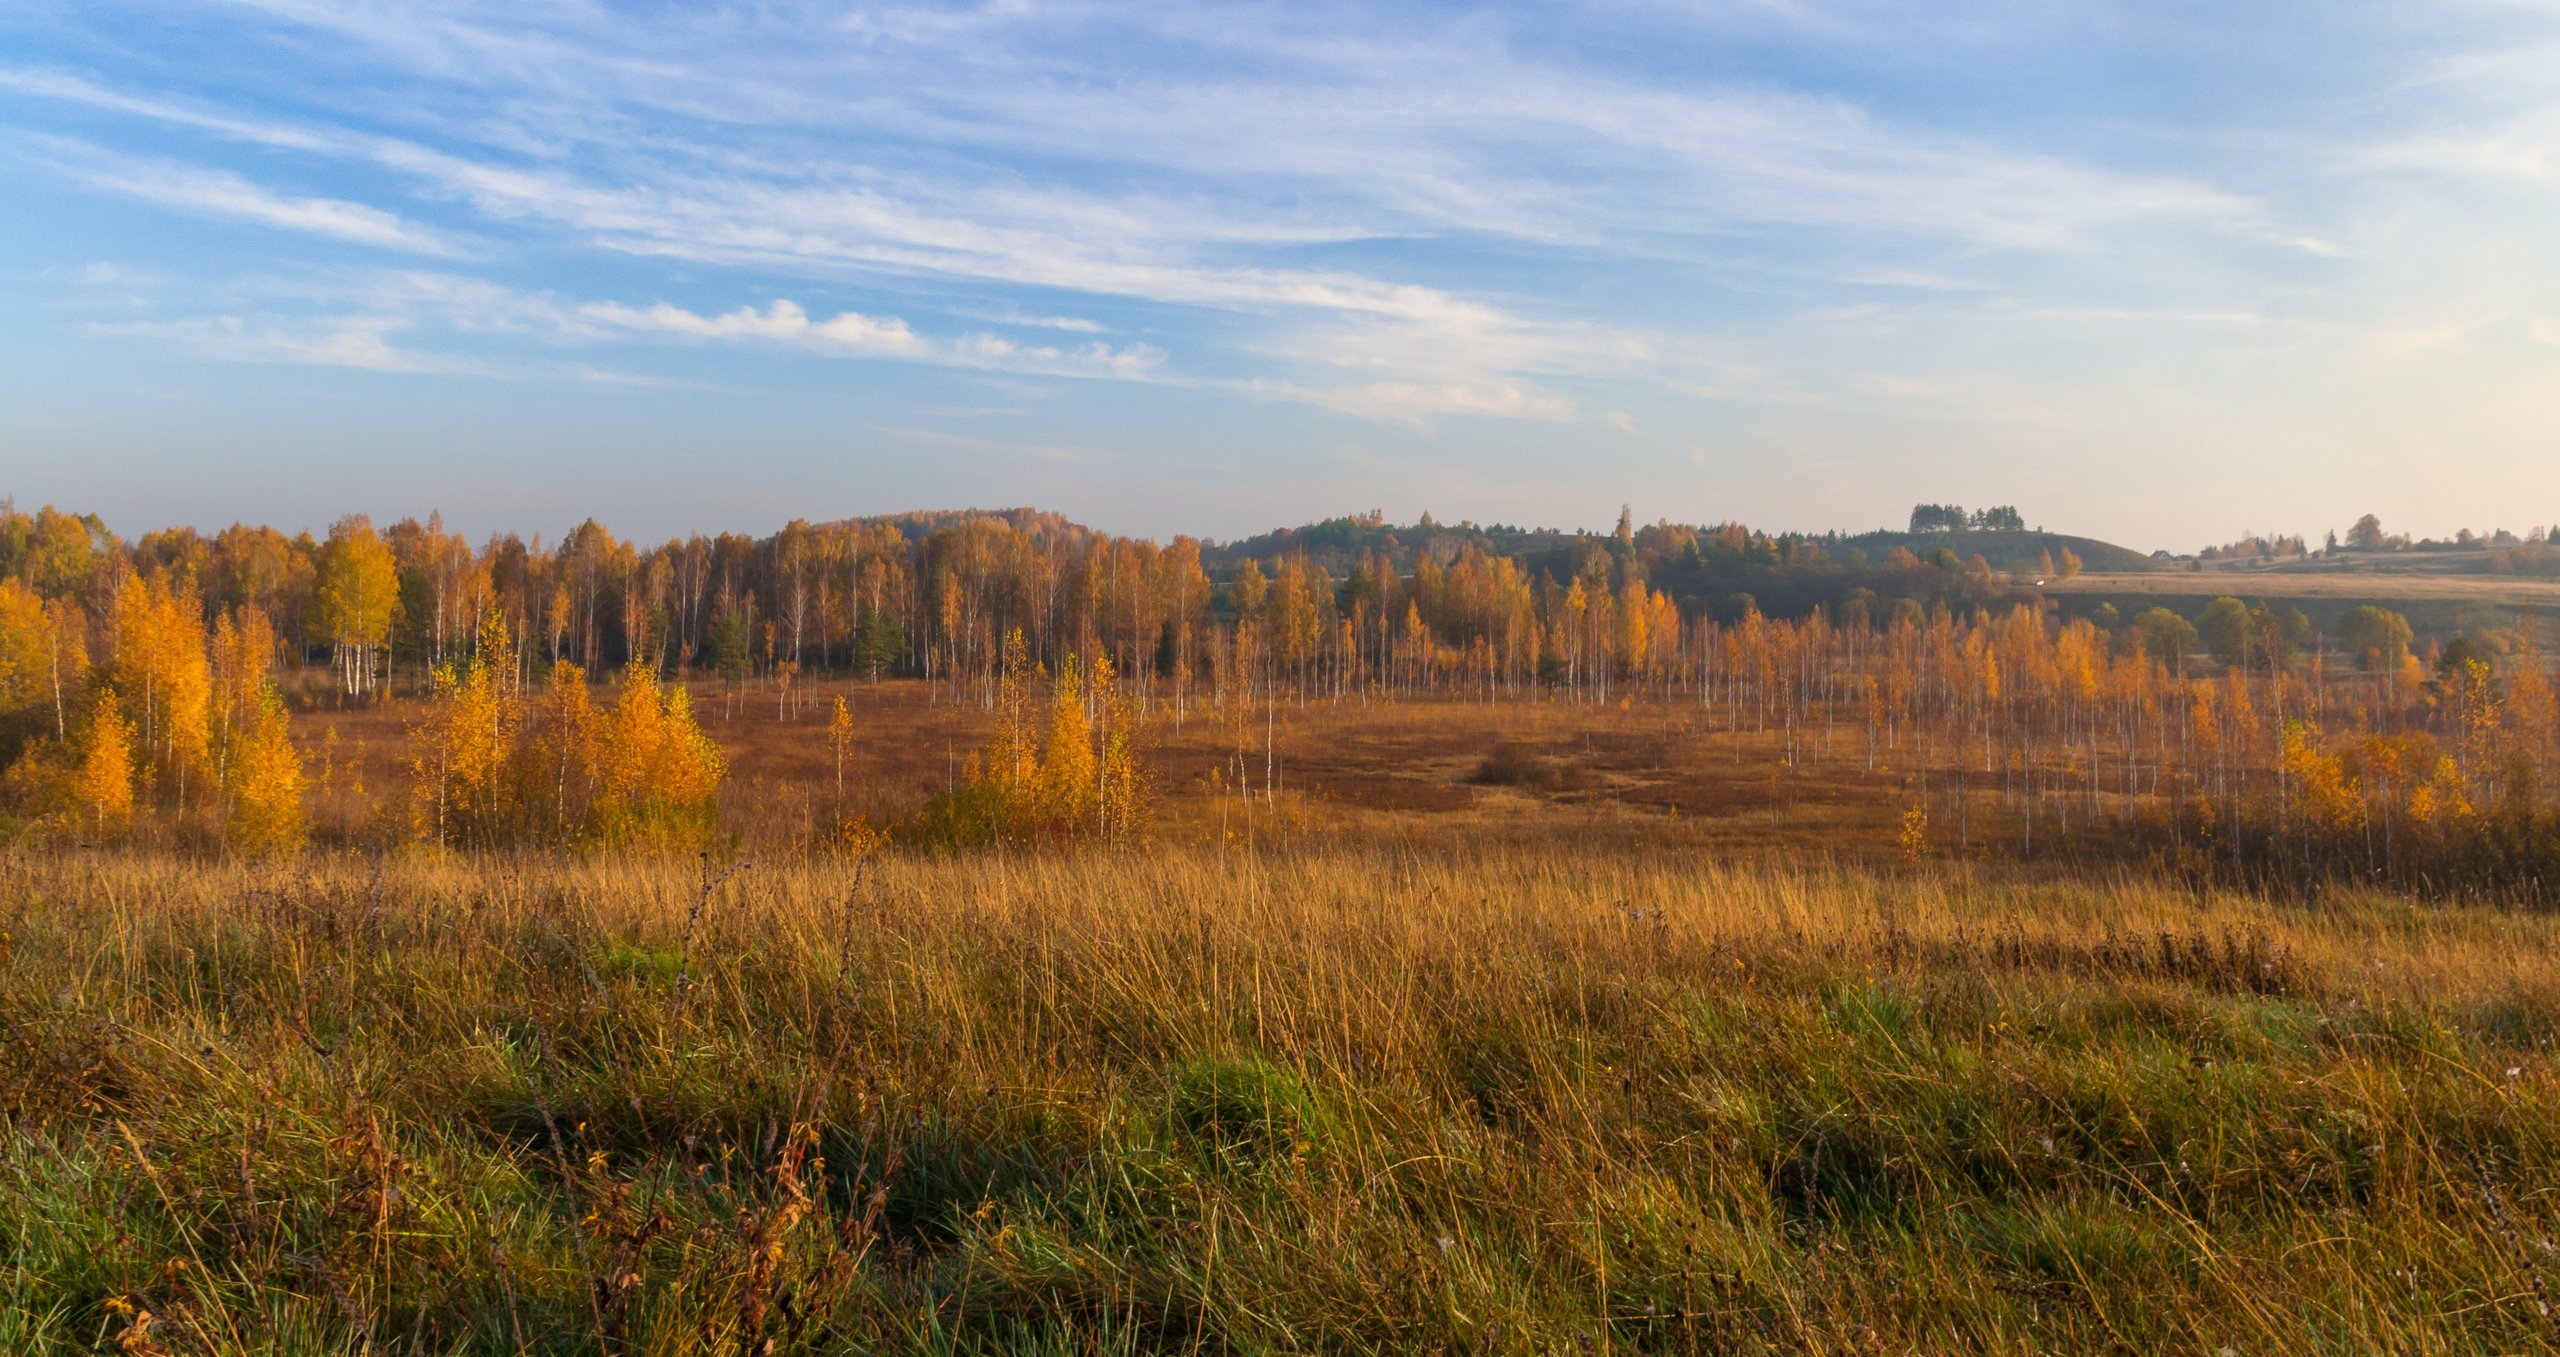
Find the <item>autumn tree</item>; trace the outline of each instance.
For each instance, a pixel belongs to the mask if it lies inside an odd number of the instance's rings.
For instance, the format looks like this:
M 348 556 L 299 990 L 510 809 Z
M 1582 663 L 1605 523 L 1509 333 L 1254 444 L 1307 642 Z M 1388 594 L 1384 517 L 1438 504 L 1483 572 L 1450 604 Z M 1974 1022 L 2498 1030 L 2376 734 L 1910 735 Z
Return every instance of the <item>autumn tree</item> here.
M 230 811 L 225 828 L 228 840 L 236 850 L 253 857 L 288 853 L 300 846 L 305 832 L 304 798 L 306 779 L 302 763 L 289 738 L 287 713 L 281 696 L 272 685 L 262 685 L 255 696 L 253 711 L 238 735 L 228 778 Z
M 662 687 L 649 667 L 629 668 L 610 714 L 595 730 L 591 750 L 595 789 L 586 817 L 588 835 L 598 843 L 693 848 L 708 846 L 718 829 L 716 796 L 726 770 L 725 756 L 697 726 L 684 687 Z
M 102 685 L 97 691 L 82 736 L 82 748 L 73 783 L 74 796 L 81 816 L 99 838 L 120 837 L 132 823 L 135 804 L 135 764 L 133 756 L 133 727 L 121 711 L 114 688 Z
M 1098 794 L 1097 763 L 1081 665 L 1072 654 L 1063 662 L 1053 684 L 1047 733 L 1040 752 L 1037 777 L 1032 781 L 1033 797 L 1026 807 L 1044 827 L 1074 830 L 1090 821 Z
M 85 591 L 122 546 L 95 514 L 69 514 L 47 505 L 31 516 L 0 499 L 0 576 L 16 577 L 41 596 L 56 598 Z
M 844 795 L 844 773 L 845 763 L 853 741 L 854 724 L 846 699 L 840 694 L 835 697 L 828 729 L 828 738 L 834 759 L 835 796 L 840 805 Z
M 330 644 L 343 692 L 354 697 L 373 692 L 378 685 L 376 658 L 387 650 L 400 601 L 397 560 L 364 515 L 349 515 L 336 522 L 319 554 L 311 604 L 313 633 Z
M 481 623 L 479 643 L 459 666 L 450 660 L 433 670 L 425 715 L 411 735 L 412 814 L 421 837 L 443 846 L 488 847 L 511 841 L 526 829 L 519 779 L 511 775 L 524 763 L 517 743 L 522 725 L 521 702 L 504 691 L 499 675 L 512 666 L 512 641 L 503 621 L 492 613 Z
M 213 678 L 197 600 L 191 586 L 173 589 L 159 576 L 128 575 L 112 599 L 109 627 L 113 656 L 108 675 L 138 729 L 143 767 L 184 809 L 191 791 L 213 782 Z
M 64 660 L 76 655 L 79 669 L 85 669 L 85 648 L 76 636 L 63 637 L 58 625 L 62 615 L 20 580 L 0 578 L 0 767 L 6 766 L 31 741 L 47 731 L 60 739 L 68 730 L 65 707 Z
M 1119 681 L 1107 659 L 1097 659 L 1093 679 L 1096 709 L 1101 715 L 1097 763 L 1096 828 L 1105 838 L 1124 839 L 1134 835 L 1144 819 L 1150 790 L 1136 747 L 1140 709 L 1127 684 Z

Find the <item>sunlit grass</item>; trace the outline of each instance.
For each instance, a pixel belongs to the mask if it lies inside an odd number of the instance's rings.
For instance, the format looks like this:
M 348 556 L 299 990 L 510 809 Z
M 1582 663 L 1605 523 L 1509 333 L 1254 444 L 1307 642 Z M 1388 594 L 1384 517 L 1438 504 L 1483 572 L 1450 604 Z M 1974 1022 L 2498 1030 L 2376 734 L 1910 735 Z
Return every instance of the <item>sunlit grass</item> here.
M 2309 910 L 2158 885 L 1748 867 L 1553 846 L 1468 852 L 1163 850 L 750 868 L 704 899 L 694 864 L 517 857 L 231 867 L 142 855 L 15 857 L 0 906 L 0 1350 L 75 1352 L 130 1338 L 170 1352 L 516 1352 L 1367 1350 L 2512 1352 L 2548 1349 L 2560 1172 L 2560 968 L 2542 915 L 2342 897 Z

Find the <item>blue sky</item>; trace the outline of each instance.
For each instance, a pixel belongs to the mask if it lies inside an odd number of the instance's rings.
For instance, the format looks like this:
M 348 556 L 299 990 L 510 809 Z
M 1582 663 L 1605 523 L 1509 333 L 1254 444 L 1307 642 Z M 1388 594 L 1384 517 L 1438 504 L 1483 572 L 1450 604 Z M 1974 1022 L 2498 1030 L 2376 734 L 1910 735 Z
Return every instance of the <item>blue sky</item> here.
M 2152 547 L 2343 526 L 2368 508 L 2413 531 L 2560 520 L 2560 0 L 2211 4 L 1776 1 L 1503 6 L 1012 3 L 934 5 L 17 1 L 0 29 L 0 494 L 99 510 L 121 531 L 246 519 L 315 527 L 347 509 L 549 534 L 589 513 L 645 537 L 909 508 L 1036 503 L 1118 531 L 1232 536 L 1342 511 L 1600 527 L 1627 502 L 1642 516 L 1820 529 L 1896 523 L 1914 500 L 2018 503 L 2031 521 Z

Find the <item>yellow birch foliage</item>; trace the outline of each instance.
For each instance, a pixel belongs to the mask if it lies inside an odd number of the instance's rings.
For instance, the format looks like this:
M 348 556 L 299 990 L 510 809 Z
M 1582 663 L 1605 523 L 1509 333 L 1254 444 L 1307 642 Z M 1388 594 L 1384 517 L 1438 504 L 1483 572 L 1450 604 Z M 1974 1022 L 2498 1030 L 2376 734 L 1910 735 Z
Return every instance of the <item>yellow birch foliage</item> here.
M 42 598 L 14 577 L 0 579 L 0 720 L 40 710 L 50 713 L 49 663 L 51 623 Z
M 507 839 L 514 817 L 508 794 L 507 771 L 519 721 L 512 704 L 499 691 L 495 675 L 477 653 L 458 673 L 451 663 L 436 668 L 427 716 L 412 736 L 413 815 L 421 837 L 445 846 L 493 846 Z
M 853 741 L 854 725 L 847 702 L 841 694 L 834 699 L 828 730 L 829 741 L 834 757 L 836 799 L 841 802 L 844 790 L 844 766 Z
M 2409 815 L 2418 823 L 2440 830 L 2456 827 L 2476 814 L 2467 783 L 2456 760 L 2450 754 L 2439 757 L 2427 777 L 2412 790 L 2409 800 Z
M 110 677 L 139 730 L 143 764 L 185 805 L 190 787 L 212 781 L 212 674 L 193 588 L 172 589 L 158 577 L 129 576 L 116 591 L 109 616 L 115 655 Z
M 545 739 L 536 752 L 545 777 L 551 782 L 550 807 L 553 828 L 564 834 L 576 828 L 587 787 L 592 783 L 594 725 L 596 720 L 583 667 L 566 661 L 555 661 L 550 671 L 542 715 L 546 726 Z
M 696 724 L 686 689 L 661 687 L 650 667 L 640 665 L 627 671 L 623 688 L 609 716 L 596 730 L 592 754 L 596 792 L 587 817 L 592 837 L 607 844 L 639 843 L 670 847 L 705 845 L 717 830 L 716 796 L 725 772 L 725 757 Z
M 2287 721 L 2281 737 L 2280 764 L 2302 815 L 2312 827 L 2333 835 L 2344 835 L 2361 826 L 2365 804 L 2343 758 L 2322 748 L 2318 726 L 2302 721 Z
M 268 683 L 276 647 L 275 632 L 266 614 L 253 605 L 245 605 L 217 618 L 210 648 L 212 697 L 218 725 L 245 725 L 253 721 Z
M 287 714 L 282 698 L 272 685 L 263 685 L 255 696 L 253 713 L 243 725 L 231 766 L 232 808 L 226 835 L 236 850 L 256 857 L 285 853 L 300 848 L 305 831 L 304 794 L 306 779 L 301 762 L 290 741 Z
M 1040 759 L 1035 817 L 1050 825 L 1080 827 L 1090 823 L 1099 788 L 1092 730 L 1085 703 L 1085 689 L 1080 664 L 1072 655 L 1063 664 L 1053 689 L 1049 727 Z
M 1148 788 L 1136 755 L 1135 738 L 1139 718 L 1138 703 L 1126 684 L 1117 682 L 1107 657 L 1096 659 L 1093 677 L 1097 709 L 1104 713 L 1098 776 L 1098 827 L 1105 837 L 1123 839 L 1133 835 L 1144 818 Z
M 1034 674 L 1023 632 L 1018 628 L 1009 631 L 1003 648 L 997 690 L 997 730 L 984 775 L 998 787 L 1010 793 L 1031 786 L 1037 770 L 1038 752 L 1033 736 L 1032 685 Z
M 95 834 L 102 838 L 120 836 L 131 824 L 134 807 L 133 727 L 122 713 L 113 688 L 100 687 L 82 737 L 83 753 L 74 778 L 74 793 L 80 811 Z

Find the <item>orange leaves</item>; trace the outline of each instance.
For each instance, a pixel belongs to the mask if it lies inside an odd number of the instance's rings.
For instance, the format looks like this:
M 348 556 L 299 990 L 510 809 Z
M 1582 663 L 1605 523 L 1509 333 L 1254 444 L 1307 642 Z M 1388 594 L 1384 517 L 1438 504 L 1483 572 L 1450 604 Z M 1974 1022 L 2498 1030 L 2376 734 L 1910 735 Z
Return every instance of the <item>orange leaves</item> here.
M 1897 846 L 1905 862 L 1917 862 L 1926 855 L 1928 848 L 1928 817 L 1925 807 L 1916 803 L 1905 811 L 1900 820 L 1897 836 Z
M 1080 664 L 1072 655 L 1062 665 L 1053 685 L 1048 730 L 1040 755 L 1036 780 L 1037 818 L 1063 826 L 1081 826 L 1089 821 L 1098 798 L 1097 759 Z
M 130 575 L 115 592 L 109 613 L 114 658 L 109 674 L 138 730 L 144 767 L 184 806 L 190 785 L 201 787 L 211 782 L 213 733 L 211 703 L 213 682 L 198 602 L 191 587 L 173 591 L 160 577 Z
M 133 728 L 121 711 L 113 687 L 99 687 L 82 738 L 83 751 L 74 779 L 74 790 L 80 811 L 94 833 L 103 838 L 120 836 L 130 827 L 135 806 L 135 768 L 132 754 Z
M 0 718 L 41 707 L 46 699 L 51 624 L 42 598 L 14 577 L 0 580 Z
M 502 624 L 490 617 L 479 627 L 477 647 L 466 663 L 439 667 L 427 715 L 412 732 L 412 815 L 418 837 L 446 846 L 491 847 L 527 841 L 693 848 L 707 845 L 718 832 L 717 795 L 726 774 L 726 756 L 698 727 L 686 689 L 663 687 L 647 664 L 631 668 L 609 709 L 598 711 L 581 666 L 555 661 L 546 690 L 536 701 L 509 692 L 517 644 Z
M 423 835 L 440 844 L 486 846 L 505 841 L 515 816 L 508 774 L 521 715 L 517 704 L 503 696 L 488 664 L 477 653 L 458 673 L 450 663 L 436 669 L 428 714 L 412 736 L 413 808 Z
M 299 847 L 306 831 L 303 797 L 307 777 L 287 734 L 288 719 L 280 696 L 271 685 L 260 685 L 251 715 L 241 728 L 231 768 L 231 811 L 225 831 L 234 849 L 255 857 L 289 852 Z
M 2361 828 L 2366 809 L 2361 790 L 2342 757 L 2321 747 L 2319 727 L 2306 722 L 2287 722 L 2280 743 L 2279 764 L 2300 813 L 2312 828 L 2334 835 L 2343 835 Z
M 1088 669 L 1079 656 L 1067 655 L 1051 685 L 1045 729 L 1035 735 L 1031 719 L 1031 688 L 1037 677 L 1018 631 L 1008 638 L 999 689 L 997 727 L 982 761 L 973 759 L 970 782 L 992 793 L 1007 832 L 1019 836 L 1120 838 L 1132 833 L 1143 819 L 1148 790 L 1134 741 L 1142 718 L 1136 697 L 1121 683 L 1107 655 L 1096 655 Z
M 843 797 L 845 763 L 852 747 L 854 736 L 854 725 L 847 702 L 841 694 L 834 699 L 828 730 L 829 743 L 834 755 L 835 795 L 840 803 Z

